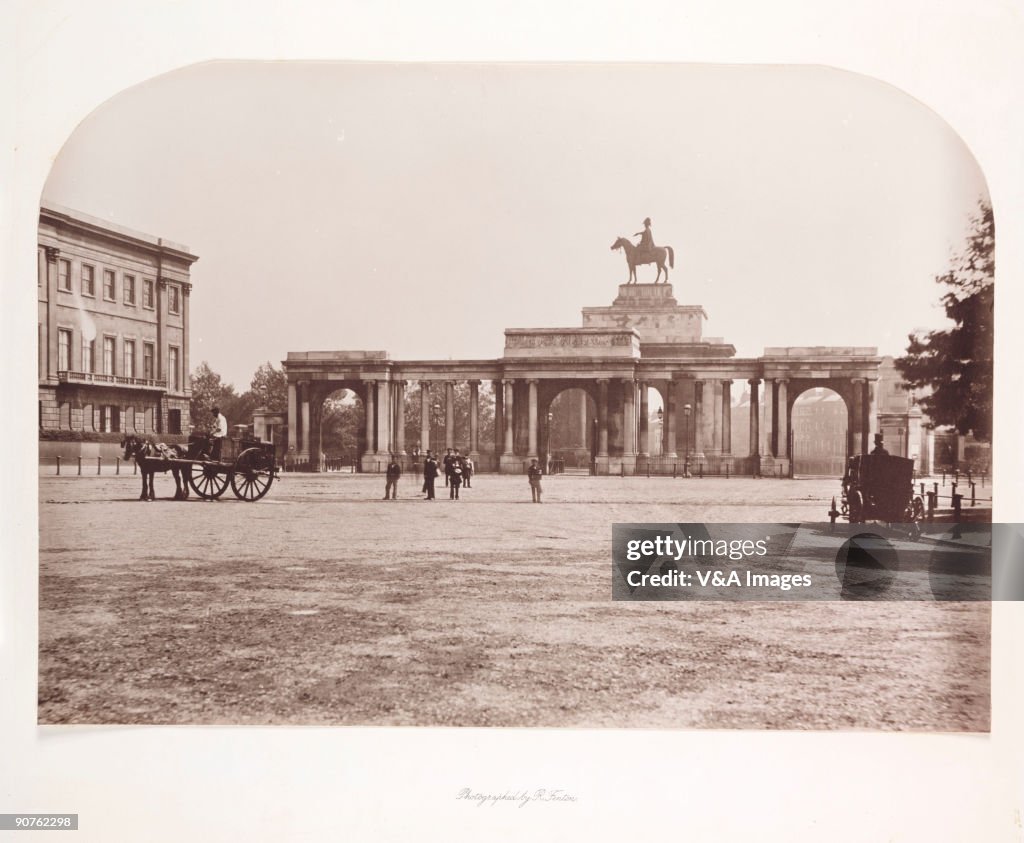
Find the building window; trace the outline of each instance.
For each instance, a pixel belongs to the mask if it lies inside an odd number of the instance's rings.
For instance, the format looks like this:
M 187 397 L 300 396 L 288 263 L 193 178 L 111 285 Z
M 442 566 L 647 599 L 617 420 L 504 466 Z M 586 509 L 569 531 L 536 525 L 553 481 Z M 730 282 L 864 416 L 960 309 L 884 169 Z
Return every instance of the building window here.
M 103 343 L 104 360 L 103 361 L 103 374 L 111 376 L 115 374 L 114 368 L 115 358 L 115 339 L 112 337 L 105 337 Z
M 94 340 L 85 340 L 83 337 L 81 367 L 81 371 L 88 373 L 93 373 Z
M 168 433 L 173 434 L 181 434 L 181 409 L 170 409 L 168 412 Z
M 81 280 L 82 288 L 82 294 L 88 296 L 95 297 L 95 268 L 91 266 L 83 263 Z
M 154 423 L 154 411 L 152 406 L 148 406 L 144 409 L 143 428 L 144 426 L 143 432 L 148 432 L 150 433 L 155 432 Z
M 169 391 L 177 392 L 180 391 L 180 383 L 178 367 L 179 363 L 179 354 L 178 349 L 170 346 L 168 354 L 168 387 Z
M 154 282 L 149 279 L 144 279 L 143 284 L 143 307 L 147 309 L 154 309 Z
M 70 261 L 62 259 L 58 261 L 58 285 L 60 290 L 71 292 L 71 268 Z
M 124 304 L 134 306 L 136 302 L 135 281 L 135 277 L 131 275 L 125 275 L 123 278 L 123 288 Z
M 103 405 L 100 409 L 100 425 L 101 431 L 107 433 L 116 432 L 120 432 L 120 411 L 117 406 L 109 405 Z
M 150 380 L 154 378 L 154 345 L 151 343 L 144 343 L 143 348 L 143 378 Z
M 92 432 L 95 426 L 94 421 L 94 413 L 92 404 L 85 404 L 83 408 L 83 430 Z
M 116 287 L 115 275 L 114 270 L 103 270 L 103 285 L 104 299 L 110 301 L 115 301 Z
M 135 342 L 132 340 L 124 340 L 123 345 L 124 361 L 123 376 L 135 378 Z
M 179 288 L 174 285 L 168 285 L 168 312 L 171 314 L 178 314 L 180 311 Z
M 64 329 L 58 329 L 58 371 L 69 371 L 71 367 L 71 360 L 70 353 L 72 337 L 72 331 Z

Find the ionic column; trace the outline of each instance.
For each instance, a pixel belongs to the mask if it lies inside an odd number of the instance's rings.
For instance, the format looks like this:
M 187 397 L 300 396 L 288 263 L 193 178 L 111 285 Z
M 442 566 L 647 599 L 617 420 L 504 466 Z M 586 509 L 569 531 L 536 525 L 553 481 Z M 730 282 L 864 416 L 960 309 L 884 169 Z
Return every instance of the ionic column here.
M 677 406 L 677 383 L 674 379 L 666 382 L 666 401 L 664 421 L 665 441 L 663 452 L 663 456 L 673 458 L 677 456 L 676 426 Z
M 58 324 L 57 320 L 58 302 L 58 261 L 60 254 L 59 248 L 53 247 L 44 247 L 46 262 L 47 310 L 47 342 L 46 375 L 48 381 L 57 382 L 58 350 Z M 102 347 L 98 351 L 102 355 Z
M 704 408 L 704 381 L 700 380 L 694 380 L 694 400 L 693 415 L 694 445 L 693 449 L 696 456 L 702 455 L 704 446 L 703 426 Z
M 760 456 L 759 445 L 760 432 L 759 429 L 760 416 L 759 395 L 759 388 L 760 380 L 756 378 L 747 380 L 750 388 L 749 425 L 749 456 L 756 458 Z M 757 472 L 757 465 L 753 469 Z
M 723 432 L 723 418 L 721 396 L 721 381 L 717 379 L 711 382 L 711 400 L 709 409 L 710 411 L 712 431 L 712 452 L 715 454 L 722 454 Z
M 288 382 L 288 448 L 295 456 L 298 452 L 298 413 L 297 390 L 295 382 Z
M 731 379 L 722 380 L 722 454 L 731 454 Z
M 606 377 L 597 380 L 599 387 L 598 416 L 599 418 L 599 434 L 598 457 L 608 457 L 608 385 L 609 381 Z
M 430 437 L 430 381 L 420 380 L 420 387 L 421 411 L 421 420 L 420 443 L 421 452 L 424 456 L 426 451 L 431 448 Z
M 869 379 L 865 383 L 865 404 L 867 416 L 865 426 L 866 436 L 865 453 L 869 452 L 869 448 L 873 446 L 873 435 L 878 432 L 878 421 L 876 399 L 876 387 L 877 381 Z
M 455 385 L 454 381 L 445 381 L 445 388 L 446 410 L 445 447 L 454 450 L 455 444 L 454 389 Z
M 187 396 L 191 395 L 190 381 L 189 330 L 190 296 L 192 286 L 189 282 L 181 284 L 182 294 L 182 347 L 181 351 L 182 359 L 182 393 Z
M 504 454 L 510 456 L 514 455 L 514 428 L 513 424 L 514 418 L 514 379 L 504 379 L 503 384 L 505 395 L 503 410 L 505 424 L 505 433 Z
M 528 385 L 528 457 L 533 458 L 538 456 L 538 401 L 537 391 L 538 381 L 535 379 L 529 379 Z
M 635 381 L 631 378 L 623 380 L 623 456 L 636 456 L 636 410 L 635 395 L 637 386 Z
M 850 422 L 849 427 L 852 432 L 853 453 L 868 453 L 869 446 L 868 433 L 864 427 L 865 412 L 864 405 L 866 379 L 861 378 L 851 378 L 853 401 L 853 405 L 850 409 Z
M 310 452 L 310 408 L 309 395 L 310 385 L 308 381 L 301 382 L 301 414 L 302 436 L 302 449 L 311 460 L 315 457 Z
M 469 380 L 470 394 L 470 440 L 469 451 L 471 456 L 475 458 L 479 456 L 479 392 L 480 380 Z
M 649 457 L 649 417 L 648 394 L 648 385 L 646 381 L 640 381 L 639 419 L 639 456 L 645 457 Z
M 495 404 L 494 415 L 494 441 L 495 455 L 500 457 L 504 451 L 503 445 L 504 435 L 504 388 L 501 380 L 494 380 L 492 383 Z
M 777 398 L 778 414 L 777 455 L 781 458 L 789 458 L 789 452 L 788 394 L 788 378 L 781 378 L 776 381 L 778 388 Z
M 395 405 L 394 422 L 395 429 L 394 431 L 395 447 L 396 453 L 401 455 L 406 453 L 405 446 L 405 421 L 404 417 L 405 403 L 405 390 L 407 382 L 403 380 L 398 380 L 395 385 L 395 392 L 394 401 Z
M 387 455 L 391 449 L 390 420 L 391 413 L 390 390 L 390 382 L 385 380 L 377 381 L 378 391 L 377 436 L 377 453 Z
M 370 454 L 378 452 L 375 446 L 375 415 L 376 393 L 376 381 L 370 380 L 365 382 L 366 393 L 365 408 L 366 444 L 366 453 Z

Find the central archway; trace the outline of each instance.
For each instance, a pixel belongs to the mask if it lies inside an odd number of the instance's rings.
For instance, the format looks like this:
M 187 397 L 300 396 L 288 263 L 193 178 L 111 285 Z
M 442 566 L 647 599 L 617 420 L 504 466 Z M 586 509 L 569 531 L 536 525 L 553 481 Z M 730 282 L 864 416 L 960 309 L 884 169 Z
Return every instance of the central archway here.
M 793 402 L 791 416 L 793 473 L 797 476 L 841 476 L 844 471 L 849 448 L 848 424 L 849 412 L 846 402 L 839 393 L 827 387 L 815 387 L 803 391 Z

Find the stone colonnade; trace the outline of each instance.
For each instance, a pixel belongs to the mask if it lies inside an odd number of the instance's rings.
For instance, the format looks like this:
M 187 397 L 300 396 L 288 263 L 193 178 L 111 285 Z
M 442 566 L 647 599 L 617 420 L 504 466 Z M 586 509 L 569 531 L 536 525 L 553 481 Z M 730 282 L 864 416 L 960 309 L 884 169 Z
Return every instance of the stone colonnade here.
M 715 472 L 751 473 L 788 471 L 791 454 L 791 408 L 798 394 L 813 385 L 829 386 L 841 394 L 849 408 L 848 451 L 868 453 L 876 416 L 873 378 L 815 380 L 784 377 L 746 377 L 749 388 L 749 446 L 744 454 L 732 453 L 733 377 L 693 377 L 681 372 L 677 377 L 576 377 L 553 380 L 531 377 L 490 378 L 494 396 L 495 428 L 493 453 L 480 453 L 480 378 L 462 379 L 469 387 L 468 452 L 483 469 L 517 472 L 547 447 L 547 409 L 555 397 L 567 388 L 582 389 L 594 398 L 596 406 L 594 461 L 600 473 L 619 473 L 700 468 Z M 325 382 L 334 388 L 353 388 L 364 401 L 363 470 L 375 470 L 390 454 L 407 455 L 404 409 L 410 388 L 419 390 L 420 452 L 457 447 L 455 416 L 455 379 L 424 379 L 413 381 L 383 377 L 340 383 Z M 310 452 L 312 420 L 318 419 L 324 381 L 301 379 L 289 382 L 288 433 L 290 451 L 303 461 L 316 460 Z M 649 390 L 658 389 L 663 396 L 661 455 L 652 454 Z M 432 442 L 431 413 L 442 399 L 445 419 L 444 442 Z

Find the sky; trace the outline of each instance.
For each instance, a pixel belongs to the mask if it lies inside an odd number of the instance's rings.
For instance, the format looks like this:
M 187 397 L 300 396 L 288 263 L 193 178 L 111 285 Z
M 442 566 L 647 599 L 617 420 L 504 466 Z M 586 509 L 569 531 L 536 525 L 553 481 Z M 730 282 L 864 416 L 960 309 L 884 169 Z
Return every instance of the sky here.
M 900 354 L 911 330 L 945 325 L 936 278 L 962 246 L 969 217 L 987 193 L 983 175 L 963 142 L 939 116 L 894 87 L 854 74 L 819 67 L 695 65 L 506 65 L 226 62 L 197 65 L 156 78 L 111 97 L 80 124 L 55 161 L 42 199 L 186 245 L 200 258 L 193 268 L 191 362 L 205 362 L 242 390 L 260 363 L 281 361 L 288 351 L 355 349 L 388 351 L 393 359 L 482 359 L 502 356 L 504 328 L 579 326 L 581 307 L 609 305 L 628 274 L 623 254 L 609 249 L 616 237 L 634 235 L 651 216 L 655 241 L 676 250 L 671 280 L 679 304 L 702 305 L 708 315 L 704 335 L 732 342 L 740 357 L 757 357 L 766 346 L 875 345 L 882 354 Z M 640 267 L 639 281 L 653 281 L 655 269 Z

